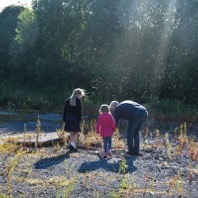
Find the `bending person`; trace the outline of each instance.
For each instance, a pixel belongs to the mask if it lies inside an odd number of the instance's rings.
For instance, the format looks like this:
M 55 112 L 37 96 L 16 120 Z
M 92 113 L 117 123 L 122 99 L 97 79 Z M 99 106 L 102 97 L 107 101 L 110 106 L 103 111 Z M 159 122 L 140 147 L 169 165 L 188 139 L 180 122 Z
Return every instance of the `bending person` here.
M 116 123 L 116 128 L 118 125 L 118 123 L 120 119 L 123 119 L 128 121 L 127 132 L 127 143 L 128 149 L 127 154 L 131 155 L 135 155 L 139 156 L 141 155 L 139 151 L 140 149 L 140 137 L 139 133 L 142 127 L 145 122 L 148 115 L 148 113 L 145 107 L 135 102 L 128 100 L 127 100 L 120 103 L 116 101 L 112 101 L 109 106 L 110 108 L 110 110 L 114 118 Z

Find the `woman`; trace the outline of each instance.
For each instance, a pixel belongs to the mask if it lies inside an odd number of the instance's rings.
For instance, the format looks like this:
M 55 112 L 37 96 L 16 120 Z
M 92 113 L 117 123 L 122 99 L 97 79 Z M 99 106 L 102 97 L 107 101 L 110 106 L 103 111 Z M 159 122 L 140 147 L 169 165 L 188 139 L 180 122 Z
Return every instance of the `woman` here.
M 76 147 L 77 137 L 78 139 L 78 133 L 81 132 L 81 128 L 82 112 L 82 106 L 81 99 L 85 94 L 85 90 L 79 88 L 75 88 L 71 96 L 66 100 L 64 110 L 63 116 L 63 120 L 65 123 L 64 131 L 70 132 L 70 140 L 69 147 L 70 151 L 77 152 L 78 150 Z

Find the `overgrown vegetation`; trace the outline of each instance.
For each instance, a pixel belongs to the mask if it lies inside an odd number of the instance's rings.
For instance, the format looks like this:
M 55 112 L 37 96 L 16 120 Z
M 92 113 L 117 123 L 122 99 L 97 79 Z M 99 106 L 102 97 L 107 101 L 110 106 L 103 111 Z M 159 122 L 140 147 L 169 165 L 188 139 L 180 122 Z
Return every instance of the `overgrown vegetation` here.
M 177 169 L 177 174 L 168 177 L 168 181 L 164 185 L 166 186 L 163 191 L 160 187 L 159 179 L 153 177 L 149 172 L 142 174 L 142 181 L 144 181 L 141 185 L 138 181 L 139 178 L 134 177 L 133 173 L 128 172 L 128 165 L 127 158 L 123 157 L 120 158 L 119 167 L 117 171 L 116 181 L 120 180 L 120 188 L 109 192 L 109 197 L 115 198 L 128 197 L 135 194 L 145 196 L 150 193 L 161 196 L 162 195 L 167 196 L 176 195 L 180 196 L 186 193 L 185 188 L 186 182 L 192 184 L 197 173 L 197 167 L 195 162 L 198 161 L 198 144 L 193 137 L 187 135 L 187 123 L 183 123 L 170 133 L 161 133 L 158 128 L 154 132 L 150 131 L 153 135 L 148 137 L 146 133 L 141 133 L 141 139 L 144 139 L 141 144 L 142 151 L 145 153 L 151 149 L 158 154 L 160 150 L 164 153 L 161 157 L 165 158 L 164 165 L 167 167 L 176 161 L 182 163 L 182 156 L 186 156 L 188 163 L 187 167 L 183 167 L 187 173 L 181 172 Z M 102 178 L 103 173 L 89 172 L 81 173 L 84 175 L 75 174 L 75 166 L 77 162 L 78 154 L 74 154 L 75 161 L 69 165 L 65 158 L 65 170 L 67 174 L 64 176 L 51 177 L 48 181 L 43 181 L 39 179 L 28 178 L 28 175 L 32 168 L 30 163 L 17 177 L 14 173 L 19 171 L 15 168 L 20 166 L 20 160 L 24 157 L 27 159 L 35 158 L 39 159 L 47 156 L 58 156 L 62 149 L 66 143 L 60 145 L 58 149 L 54 149 L 53 153 L 42 147 L 37 147 L 30 149 L 27 147 L 21 147 L 23 146 L 9 143 L 12 138 L 4 139 L 4 144 L 0 144 L 0 155 L 3 154 L 10 156 L 9 160 L 5 161 L 6 176 L 7 186 L 6 193 L 1 193 L 1 197 L 12 197 L 13 181 L 19 181 L 28 183 L 34 185 L 55 187 L 56 197 L 72 197 L 72 193 L 75 189 L 75 185 L 79 185 L 78 182 L 81 177 L 85 188 L 89 189 L 90 182 L 93 182 L 95 177 L 101 177 L 101 182 L 97 185 L 104 185 L 104 182 Z M 86 134 L 81 134 L 80 139 L 80 144 L 82 148 L 87 150 L 92 149 L 98 149 L 102 148 L 102 142 L 101 137 L 97 135 L 94 131 L 90 131 Z M 118 142 L 113 146 L 114 151 L 122 151 L 126 149 L 117 145 L 127 146 L 123 143 L 124 139 L 116 132 L 113 142 Z M 97 197 L 103 197 L 102 192 L 98 191 L 94 191 L 93 194 Z M 26 177 L 19 176 L 21 175 L 26 175 Z
M 80 148 L 86 150 L 99 150 L 102 146 L 102 139 L 95 132 L 95 125 L 99 107 L 103 102 L 108 104 L 113 100 L 120 101 L 130 99 L 142 104 L 148 109 L 149 115 L 148 129 L 141 133 L 143 141 L 141 147 L 143 152 L 151 151 L 158 154 L 157 151 L 162 152 L 162 156 L 153 156 L 164 162 L 163 167 L 168 167 L 174 160 L 183 165 L 183 156 L 187 162 L 184 166 L 185 174 L 180 170 L 167 179 L 163 189 L 159 188 L 161 182 L 147 172 L 142 175 L 142 184 L 137 183 L 140 178 L 134 177 L 129 171 L 128 159 L 122 156 L 119 161 L 115 176 L 120 183 L 118 188 L 107 193 L 109 197 L 116 198 L 130 197 L 131 194 L 147 196 L 148 195 L 167 196 L 184 194 L 187 184 L 192 185 L 198 169 L 194 162 L 198 160 L 198 146 L 197 141 L 188 131 L 188 127 L 197 126 L 198 118 L 198 62 L 198 4 L 197 0 L 185 1 L 176 1 L 120 0 L 116 1 L 98 0 L 93 1 L 87 0 L 33 0 L 32 8 L 26 8 L 22 6 L 8 6 L 0 14 L 0 110 L 30 112 L 36 110 L 62 113 L 65 99 L 70 96 L 73 89 L 79 87 L 87 90 L 87 96 L 83 98 L 84 115 L 82 128 L 84 132 L 79 135 Z M 35 134 L 28 134 L 24 123 L 24 134 L 22 139 L 30 143 L 32 139 L 36 139 L 35 148 L 29 148 L 30 144 L 24 145 L 10 144 L 14 141 L 18 141 L 18 137 L 1 138 L 4 143 L 0 143 L 0 155 L 5 156 L 5 175 L 5 186 L 0 187 L 0 198 L 13 197 L 13 182 L 21 182 L 42 187 L 50 186 L 55 192 L 55 197 L 70 197 L 80 179 L 86 190 L 96 177 L 100 178 L 99 185 L 103 186 L 106 181 L 102 173 L 82 172 L 82 179 L 74 174 L 74 167 L 69 165 L 64 166 L 69 175 L 54 176 L 45 182 L 39 178 L 32 178 L 28 176 L 32 170 L 32 164 L 28 160 L 40 159 L 46 157 L 53 156 L 57 157 L 65 149 L 67 142 L 67 136 L 63 130 L 56 130 L 60 142 L 53 145 L 52 151 L 41 147 L 39 140 L 41 133 L 41 122 L 38 116 Z M 115 151 L 122 153 L 125 149 L 126 144 L 123 139 L 124 126 L 120 126 L 120 132 L 116 131 L 113 142 Z M 15 115 L 2 115 L 0 125 L 14 119 Z M 95 190 L 91 193 L 93 197 L 104 197 L 103 192 Z M 20 120 L 27 120 L 23 113 L 16 118 Z M 25 157 L 25 168 L 20 169 L 21 161 Z M 78 154 L 74 154 L 73 157 L 78 159 Z

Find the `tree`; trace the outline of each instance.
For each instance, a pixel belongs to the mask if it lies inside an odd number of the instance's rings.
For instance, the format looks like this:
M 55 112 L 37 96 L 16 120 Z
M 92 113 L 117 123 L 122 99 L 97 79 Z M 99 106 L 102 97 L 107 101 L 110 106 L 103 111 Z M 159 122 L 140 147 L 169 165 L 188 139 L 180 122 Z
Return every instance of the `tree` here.
M 5 80 L 7 80 L 7 78 L 9 75 L 9 71 L 7 67 L 8 66 L 9 58 L 9 51 L 10 45 L 12 41 L 16 34 L 15 30 L 17 26 L 17 21 L 18 16 L 24 8 L 20 6 L 7 6 L 0 14 L 0 82 L 2 82 Z
M 30 83 L 30 86 L 34 81 L 35 75 L 37 71 L 34 70 L 35 54 L 35 45 L 37 41 L 38 35 L 38 28 L 37 19 L 35 14 L 32 9 L 26 8 L 20 14 L 18 18 L 18 22 L 16 30 L 16 36 L 14 39 L 10 48 L 10 54 L 11 58 L 10 63 L 10 73 L 15 76 L 16 79 L 18 76 L 18 81 L 22 83 Z

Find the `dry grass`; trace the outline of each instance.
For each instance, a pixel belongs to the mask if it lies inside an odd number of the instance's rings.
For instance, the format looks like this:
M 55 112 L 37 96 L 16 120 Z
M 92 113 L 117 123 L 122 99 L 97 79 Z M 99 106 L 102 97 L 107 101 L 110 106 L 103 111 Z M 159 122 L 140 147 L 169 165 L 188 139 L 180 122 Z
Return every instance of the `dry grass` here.
M 87 148 L 94 147 L 101 147 L 102 145 L 102 138 L 94 131 L 92 131 L 87 134 L 80 133 L 79 142 L 81 145 Z
M 18 153 L 16 152 L 22 148 L 21 145 L 11 144 L 9 142 L 5 142 L 2 144 L 0 144 L 0 153 L 7 153 L 5 154 Z
M 132 175 L 127 173 L 127 166 L 126 161 L 122 160 L 120 163 L 119 177 L 123 177 L 120 183 L 120 188 L 113 191 L 109 194 L 109 197 L 119 198 L 130 197 L 131 194 L 148 196 L 146 194 L 152 194 L 158 196 L 165 196 L 180 195 L 184 193 L 184 182 L 183 177 L 187 177 L 190 184 L 194 182 L 194 176 L 198 174 L 198 166 L 193 166 L 192 162 L 198 160 L 198 143 L 192 138 L 190 139 L 187 135 L 187 128 L 186 124 L 184 124 L 174 130 L 174 138 L 170 137 L 168 133 L 162 135 L 158 129 L 154 130 L 152 139 L 148 139 L 148 131 L 144 138 L 146 140 L 141 143 L 141 148 L 146 149 L 165 150 L 167 154 L 167 161 L 164 161 L 168 164 L 176 158 L 181 158 L 183 153 L 187 153 L 189 158 L 189 167 L 185 167 L 188 169 L 188 175 L 181 175 L 178 171 L 178 175 L 175 175 L 167 181 L 167 184 L 161 183 L 161 181 L 154 182 L 154 178 L 144 175 L 144 183 L 139 187 L 135 182 L 139 178 L 131 178 Z M 49 150 L 42 148 L 32 148 L 34 149 L 23 148 L 21 145 L 11 144 L 16 139 L 10 137 L 3 140 L 4 144 L 0 144 L 0 153 L 8 154 L 10 158 L 6 163 L 7 190 L 8 195 L 12 195 L 12 187 L 11 180 L 37 186 L 48 186 L 46 187 L 54 186 L 58 189 L 57 193 L 61 198 L 63 191 L 60 189 L 64 188 L 66 194 L 70 195 L 74 186 L 78 180 L 77 176 L 72 176 L 73 168 L 66 167 L 68 172 L 71 177 L 57 176 L 49 177 L 44 180 L 36 178 L 32 178 L 28 176 L 30 172 L 31 164 L 29 169 L 27 168 L 20 171 L 27 174 L 27 177 L 21 176 L 14 176 L 15 168 L 18 164 L 22 156 L 26 155 L 27 158 L 32 157 L 38 158 L 51 157 L 59 155 L 61 154 L 59 153 L 66 150 L 62 148 L 62 144 L 54 145 L 54 152 L 50 153 Z M 86 134 L 81 133 L 79 139 L 79 144 L 86 148 L 96 148 L 94 149 L 102 148 L 102 138 L 93 130 Z M 126 144 L 117 131 L 113 138 L 113 149 L 118 150 L 123 150 L 126 148 Z M 87 173 L 84 173 L 83 185 L 87 188 L 89 184 L 94 182 L 94 177 L 99 177 L 104 178 L 104 176 L 99 173 L 95 175 L 91 172 Z M 161 191 L 156 188 L 162 184 L 167 185 L 168 190 Z M 98 185 L 105 186 L 107 181 L 104 179 L 99 179 Z M 61 131 L 59 132 L 60 137 L 65 138 L 65 134 Z M 76 153 L 72 154 L 72 158 L 77 158 L 80 156 Z M 100 192 L 93 192 L 96 196 L 101 196 Z M 0 198 L 4 195 L 0 193 Z M 65 146 L 66 142 L 64 141 L 63 145 Z

